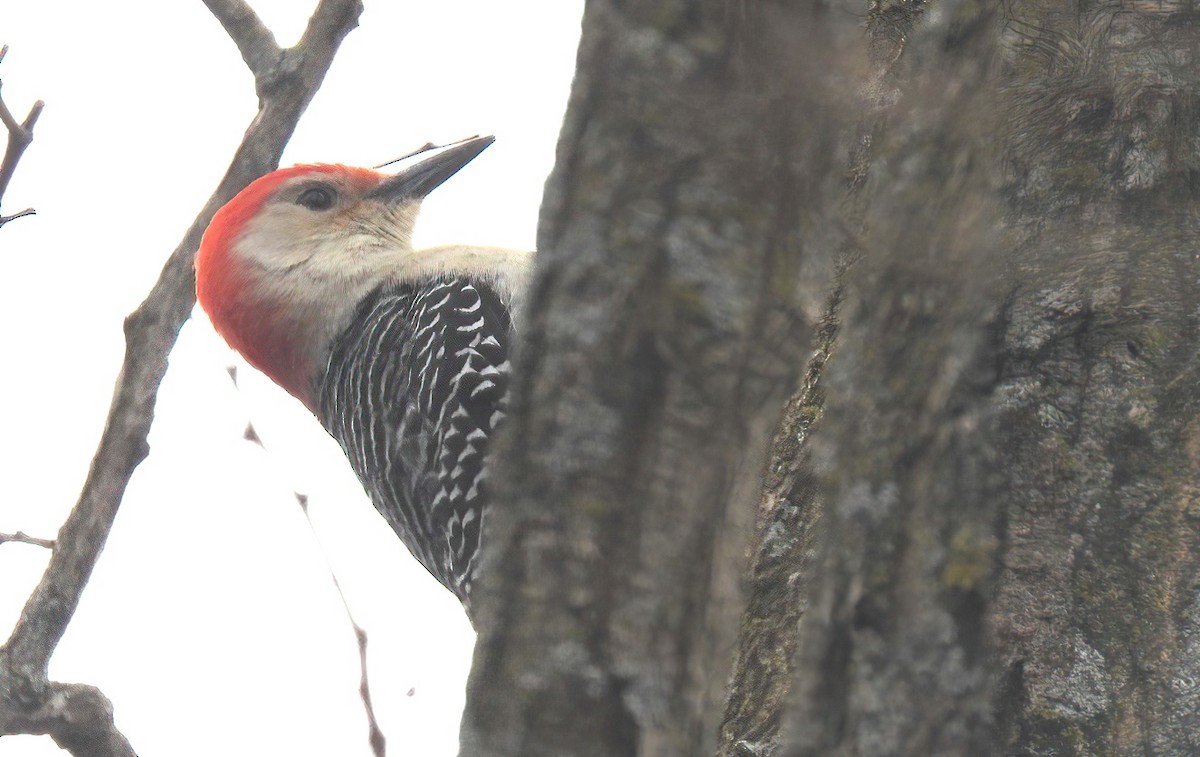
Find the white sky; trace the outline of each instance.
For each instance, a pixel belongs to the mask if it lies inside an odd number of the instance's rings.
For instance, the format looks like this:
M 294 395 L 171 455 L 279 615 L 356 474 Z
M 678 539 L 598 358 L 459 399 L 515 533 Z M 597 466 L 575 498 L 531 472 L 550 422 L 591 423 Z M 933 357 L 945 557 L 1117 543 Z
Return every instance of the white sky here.
M 455 600 L 427 575 L 374 512 L 337 447 L 300 405 L 244 365 L 236 391 L 225 372 L 236 360 L 200 314 L 185 326 L 159 399 L 149 458 L 134 476 L 106 550 L 50 669 L 54 679 L 98 685 L 114 701 L 117 723 L 141 755 L 369 755 L 358 684 L 357 649 L 325 565 L 291 491 L 307 491 L 319 532 L 357 616 L 367 632 L 376 709 L 393 755 L 454 755 L 473 634 Z M 184 231 L 224 171 L 256 107 L 252 81 L 235 48 L 199 0 L 41 1 L 4 3 L 0 12 L 0 40 L 11 48 L 0 68 L 5 100 L 20 119 L 37 97 L 48 103 L 4 203 L 5 213 L 33 205 L 39 214 L 0 228 L 0 322 L 3 327 L 5 422 L 0 438 L 0 530 L 52 537 L 77 496 L 102 427 L 123 350 L 122 318 L 139 304 Z M 533 248 L 542 185 L 550 168 L 574 63 L 583 0 L 444 0 L 432 3 L 367 0 L 360 27 L 349 35 L 282 161 L 378 164 L 423 144 L 494 132 L 498 142 L 430 197 L 416 232 L 419 246 L 458 242 Z M 46 551 L 25 544 L 0 545 L 0 636 L 6 638 L 25 598 L 44 570 Z M 293 0 L 250 0 L 283 45 L 297 39 L 312 6 Z M 0 757 L 61 755 L 48 737 L 0 738 Z M 248 420 L 253 420 L 270 452 L 240 438 Z

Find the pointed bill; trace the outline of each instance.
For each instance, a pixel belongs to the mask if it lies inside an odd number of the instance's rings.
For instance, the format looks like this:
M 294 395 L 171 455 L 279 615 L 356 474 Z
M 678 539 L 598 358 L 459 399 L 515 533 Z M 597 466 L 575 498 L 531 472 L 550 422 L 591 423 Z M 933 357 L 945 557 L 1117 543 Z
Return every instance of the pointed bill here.
M 449 147 L 436 155 L 408 168 L 385 180 L 369 193 L 368 197 L 391 202 L 422 199 L 452 176 L 494 142 L 495 138 L 491 135 L 469 139 Z

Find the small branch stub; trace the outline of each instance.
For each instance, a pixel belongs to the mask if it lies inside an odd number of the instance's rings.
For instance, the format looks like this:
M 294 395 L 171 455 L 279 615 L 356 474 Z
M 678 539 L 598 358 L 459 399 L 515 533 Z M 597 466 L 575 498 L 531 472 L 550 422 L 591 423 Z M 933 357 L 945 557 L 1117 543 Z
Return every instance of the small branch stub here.
M 0 215 L 0 227 L 2 227 L 9 222 L 26 216 L 31 216 L 36 214 L 36 211 L 32 208 L 26 208 L 26 209 L 14 214 L 5 216 L 6 215 Z
M 55 549 L 55 541 L 51 539 L 44 539 L 28 535 L 23 532 L 19 531 L 12 534 L 0 533 L 0 544 L 8 542 L 14 542 L 28 544 L 49 549 Z

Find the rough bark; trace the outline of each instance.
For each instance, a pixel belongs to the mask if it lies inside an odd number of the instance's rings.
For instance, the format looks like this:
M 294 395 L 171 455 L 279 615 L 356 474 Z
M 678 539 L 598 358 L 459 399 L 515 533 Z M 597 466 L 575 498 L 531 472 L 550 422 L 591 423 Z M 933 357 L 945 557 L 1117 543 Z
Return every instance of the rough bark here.
M 1090 5 L 1077 12 L 1020 3 L 1013 6 L 1006 56 L 1005 192 L 1014 236 L 1008 265 L 1014 285 L 1004 342 L 1004 379 L 996 398 L 1002 423 L 999 448 L 1012 491 L 1003 513 L 1001 563 L 995 609 L 998 732 L 1009 753 L 1048 755 L 1125 754 L 1183 755 L 1200 753 L 1200 260 L 1200 229 L 1195 211 L 1200 150 L 1195 134 L 1200 117 L 1200 38 L 1190 4 L 1168 3 L 1130 7 Z
M 848 110 L 858 112 L 857 126 L 848 134 L 845 196 L 840 199 L 839 227 L 843 233 L 835 240 L 810 240 L 800 283 L 808 302 L 816 302 L 826 290 L 825 308 L 816 322 L 816 348 L 808 364 L 803 383 L 786 405 L 764 474 L 759 531 L 749 582 L 749 599 L 742 620 L 718 752 L 723 757 L 773 754 L 777 745 L 779 728 L 795 673 L 795 654 L 800 638 L 801 620 L 811 601 L 813 564 L 823 532 L 823 486 L 812 457 L 812 438 L 818 431 L 826 403 L 824 376 L 838 344 L 848 272 L 863 256 L 874 144 L 883 136 L 903 71 L 903 50 L 924 5 L 906 2 L 893 5 L 873 4 L 867 14 L 865 86 L 855 90 L 844 85 L 839 89 Z M 827 25 L 852 42 L 827 51 L 822 63 L 845 80 L 855 67 L 848 65 L 864 42 L 850 7 L 839 20 L 853 29 L 839 29 L 832 19 Z
M 1200 365 L 1200 256 L 1196 256 L 1197 40 L 1190 9 L 1176 3 L 1058 7 L 940 3 L 905 41 L 901 96 L 872 150 L 863 257 L 847 280 L 846 322 L 823 379 L 831 405 L 811 439 L 826 493 L 825 536 L 810 590 L 815 598 L 804 621 L 785 751 L 790 754 L 1192 754 L 1200 750 L 1200 552 L 1198 369 Z M 894 19 L 917 6 L 895 3 Z
M 820 54 L 834 44 L 819 5 L 593 1 L 587 6 L 575 85 L 541 215 L 538 268 L 525 321 L 510 423 L 499 454 L 497 505 L 487 525 L 488 560 L 480 586 L 480 633 L 462 732 L 463 755 L 696 755 L 714 751 L 744 591 L 742 584 L 767 444 L 785 394 L 795 386 L 809 343 L 803 313 L 819 315 L 826 293 L 807 303 L 799 287 L 803 234 L 820 227 L 838 195 L 840 111 L 829 102 Z
M 990 434 L 995 418 L 988 401 L 996 381 L 994 323 L 999 315 L 998 210 L 992 200 L 990 167 L 992 111 L 989 58 L 997 21 L 984 5 L 950 5 L 908 45 L 916 75 L 875 150 L 889 159 L 871 166 L 878 189 L 869 200 L 863 256 L 847 281 L 846 321 L 826 377 L 830 408 L 814 440 L 824 473 L 827 501 L 825 548 L 814 584 L 812 610 L 805 618 L 797 667 L 797 705 L 790 715 L 791 754 L 975 754 L 987 750 L 990 698 L 985 618 L 995 549 L 999 484 Z
M 792 683 L 800 620 L 809 602 L 810 571 L 823 510 L 819 481 L 813 471 L 809 439 L 824 410 L 825 396 L 821 380 L 839 329 L 842 285 L 839 279 L 817 329 L 817 348 L 810 361 L 802 387 L 785 406 L 783 418 L 774 439 L 765 476 L 755 557 L 750 573 L 747 605 L 742 617 L 717 754 L 721 757 L 743 757 L 769 753 L 774 747 Z

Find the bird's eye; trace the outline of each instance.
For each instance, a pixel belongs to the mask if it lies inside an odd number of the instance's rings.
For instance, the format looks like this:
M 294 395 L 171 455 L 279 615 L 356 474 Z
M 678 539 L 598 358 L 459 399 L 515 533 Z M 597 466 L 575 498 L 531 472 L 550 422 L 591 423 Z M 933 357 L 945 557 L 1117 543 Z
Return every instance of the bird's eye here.
M 327 187 L 321 186 L 307 189 L 300 194 L 295 203 L 308 209 L 316 211 L 327 210 L 333 206 L 335 199 L 335 194 L 333 190 Z

